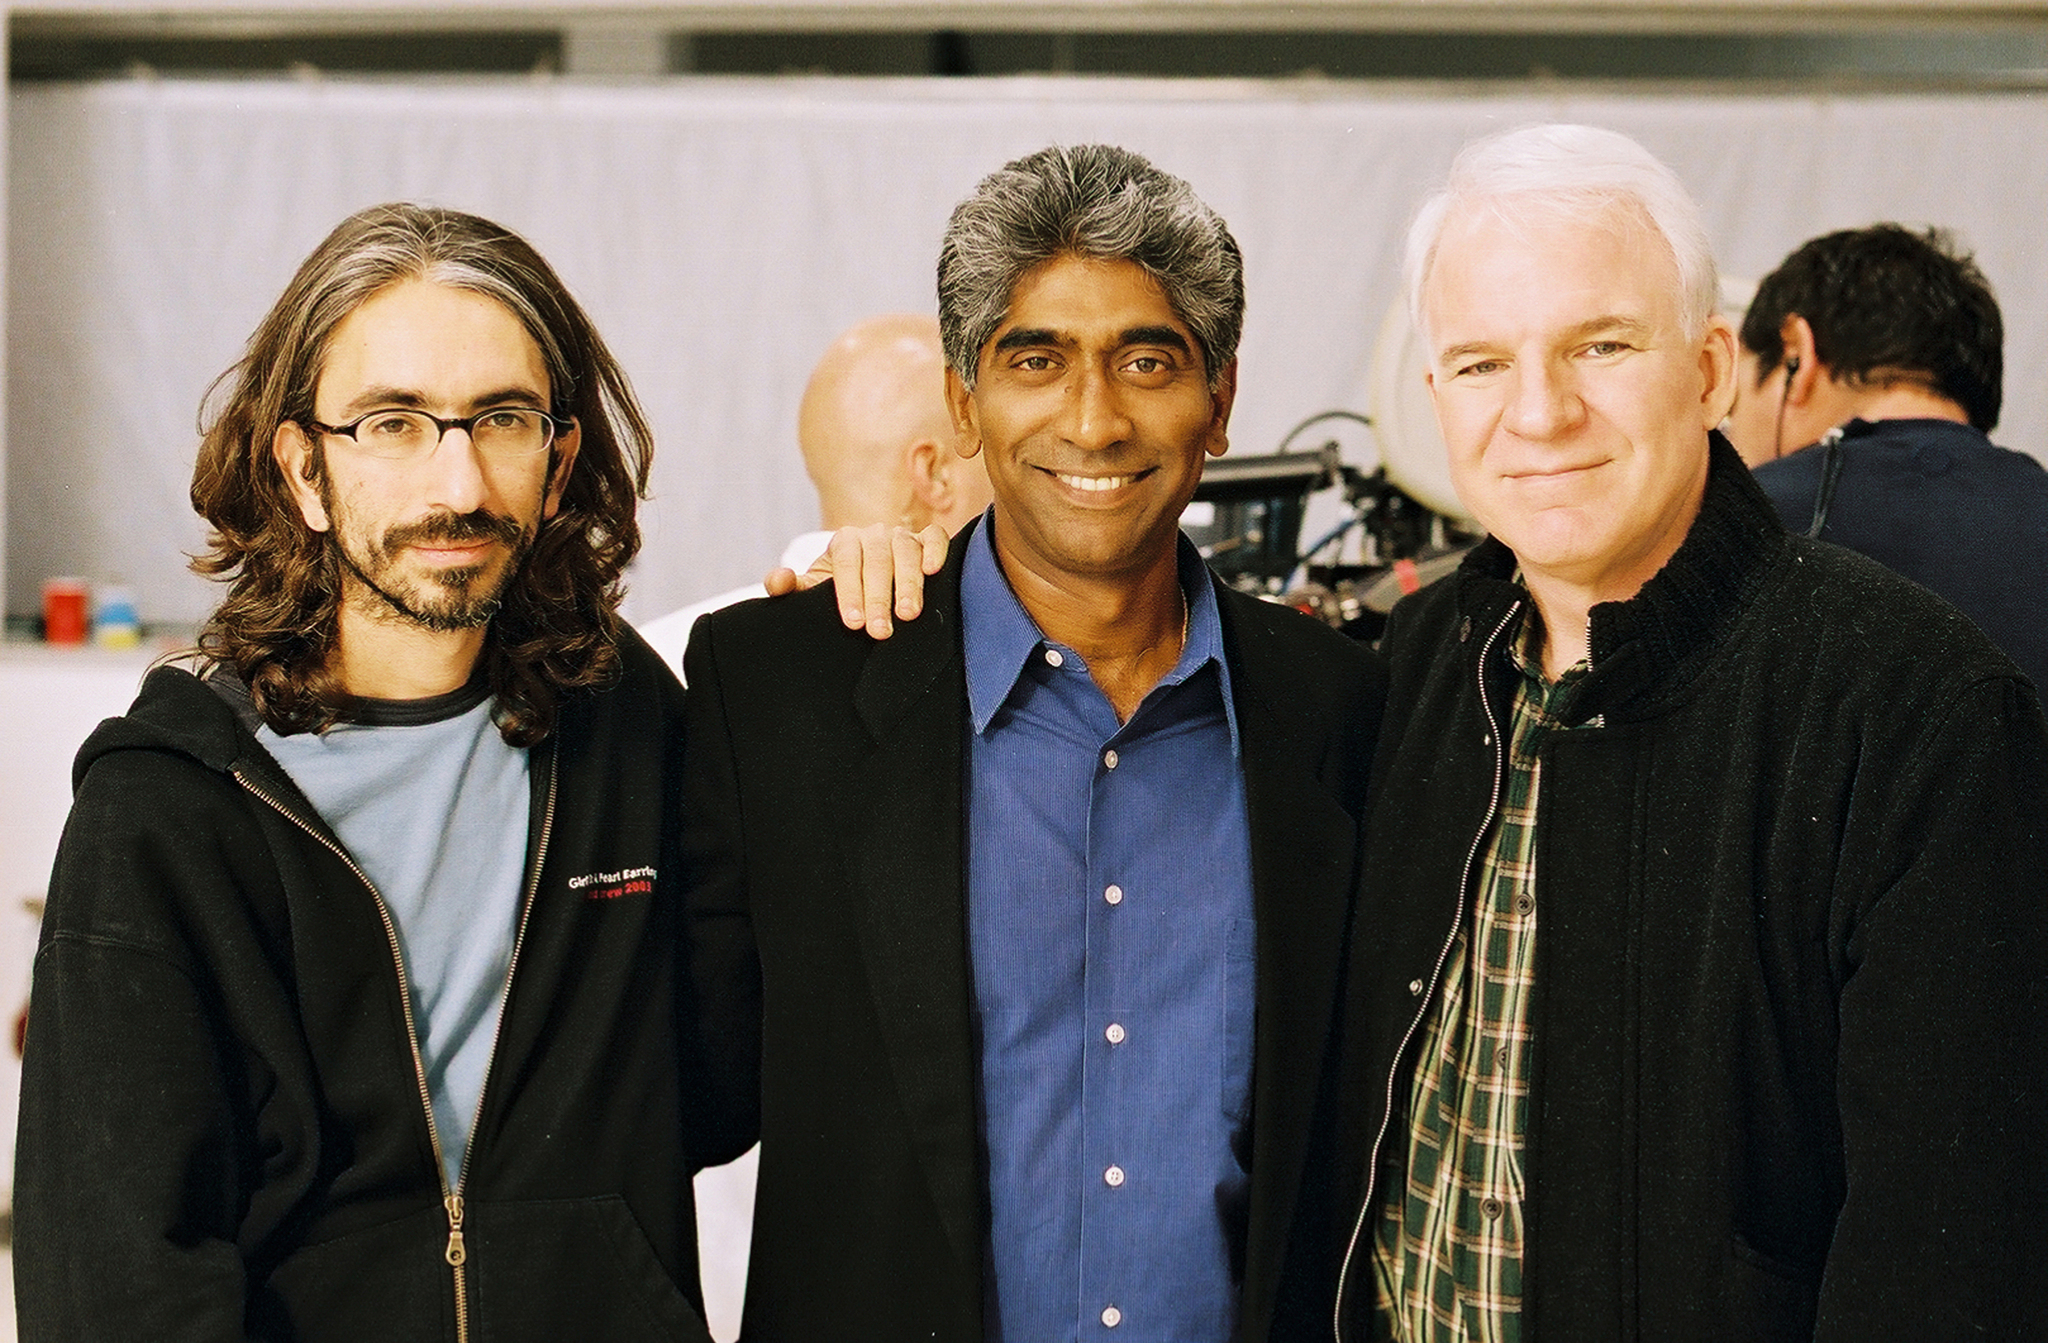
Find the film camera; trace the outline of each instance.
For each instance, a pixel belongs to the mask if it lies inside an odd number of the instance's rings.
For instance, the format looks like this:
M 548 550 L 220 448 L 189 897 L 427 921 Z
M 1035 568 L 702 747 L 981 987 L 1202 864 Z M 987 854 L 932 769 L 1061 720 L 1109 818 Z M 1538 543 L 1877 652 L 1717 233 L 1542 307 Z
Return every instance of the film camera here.
M 1311 450 L 1288 450 L 1320 426 L 1372 427 L 1368 418 L 1349 411 L 1328 411 L 1309 418 L 1286 436 L 1279 451 L 1265 456 L 1227 457 L 1208 462 L 1182 526 L 1217 573 L 1237 588 L 1306 610 L 1356 638 L 1375 640 L 1399 597 L 1450 571 L 1478 536 L 1467 521 L 1432 509 L 1390 476 L 1384 465 L 1369 472 L 1343 462 L 1339 441 L 1332 436 Z M 1312 495 L 1332 489 L 1341 491 L 1341 521 L 1304 547 L 1301 538 Z

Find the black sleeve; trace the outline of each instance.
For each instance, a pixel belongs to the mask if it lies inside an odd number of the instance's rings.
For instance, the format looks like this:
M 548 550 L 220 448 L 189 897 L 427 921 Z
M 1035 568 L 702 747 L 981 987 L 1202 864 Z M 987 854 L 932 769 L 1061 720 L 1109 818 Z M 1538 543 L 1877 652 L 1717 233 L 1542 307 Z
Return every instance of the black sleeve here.
M 1838 1090 L 1847 1185 L 1821 1287 L 1818 1339 L 1925 1338 L 2048 1338 L 2048 1084 L 2048 757 L 2048 729 L 2031 689 L 2015 678 L 1981 680 L 1920 734 L 1921 750 L 1884 806 L 1883 830 L 1852 837 L 1845 864 L 1883 863 L 1879 896 L 1845 915 L 1849 973 L 1840 993 Z
M 30 1342 L 85 1339 L 220 1340 L 244 1338 L 245 1268 L 240 1242 L 256 1162 L 246 1101 L 253 1065 L 223 1024 L 223 984 L 195 949 L 190 911 L 242 906 L 237 854 L 260 842 L 246 823 L 238 835 L 202 797 L 219 794 L 220 779 L 170 757 L 127 751 L 96 764 L 84 778 L 59 847 L 35 969 L 25 1051 L 16 1170 L 14 1264 L 20 1337 Z
M 684 660 L 686 679 L 683 811 L 684 920 L 690 1002 L 686 1010 L 687 1047 L 694 1056 L 703 1084 L 709 1148 L 692 1154 L 697 1165 L 716 1164 L 739 1155 L 758 1138 L 760 1110 L 761 976 L 749 906 L 738 779 L 712 631 L 715 621 L 706 618 L 695 625 Z

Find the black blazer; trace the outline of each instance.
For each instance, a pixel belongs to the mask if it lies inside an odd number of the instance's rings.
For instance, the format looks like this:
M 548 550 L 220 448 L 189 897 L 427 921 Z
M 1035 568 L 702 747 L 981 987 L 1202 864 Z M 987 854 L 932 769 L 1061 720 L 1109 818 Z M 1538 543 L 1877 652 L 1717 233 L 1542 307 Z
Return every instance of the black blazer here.
M 987 1190 L 977 1130 L 964 882 L 966 709 L 957 543 L 946 567 L 927 583 L 925 614 L 880 643 L 840 626 L 830 591 L 732 606 L 699 621 L 687 651 L 686 845 L 691 953 L 701 982 L 722 985 L 758 973 L 759 1003 L 707 1000 L 700 1008 L 701 1033 L 726 1106 L 744 1111 L 758 1095 L 762 1148 L 743 1336 L 754 1343 L 979 1341 Z M 1309 1131 L 1333 1048 L 1332 1021 L 1354 899 L 1363 799 L 1386 683 L 1376 656 L 1315 621 L 1217 585 L 1242 747 L 1258 926 L 1251 1196 L 1242 1313 L 1246 1343 L 1326 1332 L 1335 1275 L 1327 1136 Z

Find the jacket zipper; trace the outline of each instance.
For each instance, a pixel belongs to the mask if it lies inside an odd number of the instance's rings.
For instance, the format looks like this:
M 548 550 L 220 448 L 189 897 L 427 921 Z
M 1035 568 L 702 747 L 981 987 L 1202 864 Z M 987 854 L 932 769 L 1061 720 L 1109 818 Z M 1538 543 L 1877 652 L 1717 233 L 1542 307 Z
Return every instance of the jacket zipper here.
M 238 768 L 229 772 L 243 788 L 338 857 L 363 884 L 373 898 L 400 983 L 402 1013 L 418 1094 L 427 1123 L 434 1168 L 449 1229 L 443 1257 L 453 1273 L 457 1343 L 469 1343 L 469 1330 L 466 1276 L 467 1253 L 464 1235 L 465 1209 L 463 1191 L 485 1092 L 481 1093 L 455 1186 L 448 1185 L 444 1157 L 419 1044 L 408 979 L 394 921 L 380 890 L 345 849 L 249 778 Z M 557 778 L 554 757 L 550 752 L 548 787 L 540 838 L 522 902 L 520 921 L 505 979 L 504 998 L 486 1066 L 484 1087 L 487 1091 L 503 1019 L 547 849 L 556 802 Z
M 449 1196 L 450 1237 L 446 1256 L 455 1276 L 458 1343 L 467 1343 L 468 1329 L 465 1266 L 467 1256 L 462 1237 L 463 1206 L 461 1193 L 466 1187 L 468 1170 L 476 1145 L 476 1140 L 505 1016 L 509 1008 L 513 975 L 519 962 L 549 843 L 556 804 L 558 778 L 555 753 L 550 750 L 548 785 L 535 856 L 522 900 L 520 918 L 508 967 L 500 1010 L 494 1028 L 486 1069 L 459 1170 L 455 1193 Z
M 1348 1280 L 1374 1199 L 1380 1155 L 1391 1121 L 1396 1084 L 1402 1059 L 1427 1014 L 1440 985 L 1445 964 L 1461 930 L 1465 911 L 1470 900 L 1473 872 L 1486 835 L 1500 810 L 1507 746 L 1486 689 L 1486 669 L 1496 643 L 1521 608 L 1518 600 L 1509 609 L 1484 643 L 1477 664 L 1478 695 L 1489 726 L 1496 755 L 1494 778 L 1487 811 L 1471 844 L 1461 877 L 1459 897 L 1450 931 L 1439 952 L 1426 989 L 1396 1051 L 1387 1077 L 1382 1118 L 1369 1154 L 1365 1194 L 1340 1266 L 1332 1318 L 1334 1343 L 1344 1343 L 1344 1303 Z

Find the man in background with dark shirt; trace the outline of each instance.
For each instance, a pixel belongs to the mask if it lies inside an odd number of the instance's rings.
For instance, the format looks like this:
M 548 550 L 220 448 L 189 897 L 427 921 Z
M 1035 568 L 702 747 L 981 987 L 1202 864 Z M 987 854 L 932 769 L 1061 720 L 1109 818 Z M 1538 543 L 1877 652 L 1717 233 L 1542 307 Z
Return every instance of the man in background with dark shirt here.
M 1790 529 L 1856 549 L 1922 584 L 1962 609 L 2041 686 L 2048 680 L 2048 472 L 2032 457 L 1994 445 L 1986 435 L 1997 423 L 2001 404 L 2002 322 L 1996 299 L 1980 269 L 1939 229 L 1920 234 L 1889 223 L 1828 234 L 1805 243 L 1760 285 L 1741 328 L 1737 404 L 1727 432 Z

